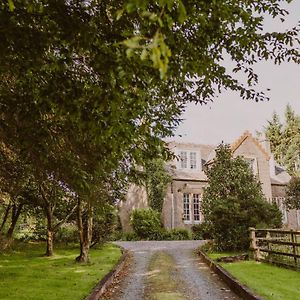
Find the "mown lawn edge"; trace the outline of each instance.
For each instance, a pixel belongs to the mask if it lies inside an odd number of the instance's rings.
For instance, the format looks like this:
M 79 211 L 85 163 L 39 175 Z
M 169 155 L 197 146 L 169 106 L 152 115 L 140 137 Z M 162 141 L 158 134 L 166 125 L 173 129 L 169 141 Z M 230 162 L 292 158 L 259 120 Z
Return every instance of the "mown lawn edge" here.
M 217 274 L 230 288 L 233 291 L 244 300 L 265 300 L 262 297 L 257 295 L 246 286 L 241 283 L 233 276 L 227 271 L 207 256 L 203 251 L 199 250 L 198 254 L 203 261 L 207 264 L 209 268 Z

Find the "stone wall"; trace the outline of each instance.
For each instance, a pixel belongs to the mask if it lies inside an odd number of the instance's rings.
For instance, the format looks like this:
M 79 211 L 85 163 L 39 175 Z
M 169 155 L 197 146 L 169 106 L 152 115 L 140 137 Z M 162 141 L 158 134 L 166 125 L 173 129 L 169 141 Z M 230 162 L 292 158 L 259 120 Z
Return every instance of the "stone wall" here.
M 168 187 L 167 195 L 165 199 L 162 213 L 164 226 L 169 229 L 172 228 L 172 225 L 174 226 L 173 228 L 190 228 L 195 223 L 191 222 L 188 225 L 183 219 L 183 194 L 185 193 L 194 194 L 198 194 L 202 195 L 203 191 L 203 187 L 207 186 L 207 182 L 195 181 L 187 181 L 173 180 L 172 187 L 173 194 L 171 191 L 171 186 Z M 172 203 L 172 197 L 173 199 L 173 206 Z
M 248 138 L 234 151 L 234 156 L 242 156 L 252 158 L 250 157 L 256 158 L 257 162 L 257 175 L 259 180 L 262 184 L 262 188 L 263 192 L 267 199 L 268 200 L 270 201 L 272 197 L 271 185 L 270 174 L 269 162 L 264 152 L 262 152 L 260 148 L 249 138 Z
M 119 214 L 123 232 L 128 232 L 132 231 L 132 229 L 130 225 L 130 216 L 131 212 L 135 209 L 140 209 L 149 207 L 148 206 L 147 195 L 145 187 L 135 185 L 131 185 L 127 193 L 126 197 L 126 201 L 122 201 L 119 206 Z

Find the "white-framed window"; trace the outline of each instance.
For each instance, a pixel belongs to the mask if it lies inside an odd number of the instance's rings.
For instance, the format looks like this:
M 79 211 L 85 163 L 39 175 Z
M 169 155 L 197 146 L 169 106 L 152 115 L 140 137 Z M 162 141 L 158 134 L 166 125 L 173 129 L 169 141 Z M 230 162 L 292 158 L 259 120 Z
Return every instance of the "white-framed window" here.
M 182 169 L 188 168 L 187 167 L 187 152 L 185 151 L 181 151 L 180 154 L 180 165 Z
M 183 150 L 178 152 L 177 151 L 179 158 L 178 166 L 180 169 L 184 169 L 194 171 L 201 169 L 201 163 L 200 165 L 201 160 L 200 157 L 200 153 L 199 151 L 195 151 Z
M 195 152 L 190 152 L 190 169 L 196 169 L 197 167 L 197 153 Z
M 184 193 L 183 196 L 183 218 L 184 222 L 188 224 L 191 223 L 200 223 L 201 219 L 200 208 L 200 194 L 194 194 Z
M 190 220 L 190 201 L 189 194 L 185 193 L 183 195 L 183 217 L 184 221 L 185 221 L 189 222 Z
M 282 221 L 285 225 L 288 221 L 287 210 L 285 204 L 284 205 L 285 197 L 273 197 L 272 199 L 273 203 L 275 203 L 278 207 L 282 214 Z
M 193 194 L 193 218 L 195 222 L 200 222 L 200 205 L 199 194 Z
M 244 157 L 244 159 L 248 164 L 250 169 L 254 175 L 257 175 L 258 174 L 258 170 L 257 159 L 253 157 Z

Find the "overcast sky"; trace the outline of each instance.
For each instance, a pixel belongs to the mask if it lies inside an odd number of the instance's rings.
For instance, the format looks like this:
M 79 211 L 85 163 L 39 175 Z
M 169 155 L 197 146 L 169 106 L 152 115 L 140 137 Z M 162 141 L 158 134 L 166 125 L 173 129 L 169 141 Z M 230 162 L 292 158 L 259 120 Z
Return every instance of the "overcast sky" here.
M 178 141 L 201 143 L 216 144 L 222 142 L 231 142 L 238 138 L 244 131 L 248 130 L 253 133 L 257 130 L 261 130 L 275 111 L 282 117 L 287 103 L 290 103 L 295 111 L 300 115 L 300 66 L 293 63 L 287 63 L 277 66 L 270 62 L 264 62 L 259 64 L 254 68 L 259 76 L 259 83 L 258 90 L 272 89 L 268 94 L 271 100 L 263 102 L 256 102 L 248 100 L 242 100 L 237 93 L 229 92 L 224 92 L 212 103 L 205 105 L 189 105 L 186 110 L 183 116 L 184 120 L 175 133 L 174 139 Z M 284 23 L 276 24 L 268 19 L 266 22 L 266 28 L 272 30 L 283 30 L 289 26 L 295 26 L 300 19 L 300 0 L 295 0 L 289 7 L 290 14 L 288 20 Z

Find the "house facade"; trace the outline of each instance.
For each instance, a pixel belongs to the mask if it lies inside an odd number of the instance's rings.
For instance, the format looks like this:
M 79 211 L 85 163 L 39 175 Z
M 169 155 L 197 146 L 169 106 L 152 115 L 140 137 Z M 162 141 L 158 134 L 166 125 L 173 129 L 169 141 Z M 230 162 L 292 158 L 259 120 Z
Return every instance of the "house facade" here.
M 208 184 L 207 178 L 204 172 L 204 166 L 212 162 L 215 156 L 215 150 L 216 146 L 210 145 L 170 142 L 169 147 L 178 158 L 168 164 L 168 169 L 171 174 L 173 179 L 168 189 L 162 213 L 165 228 L 190 228 L 192 225 L 201 223 L 204 220 L 200 209 L 203 190 Z M 232 152 L 234 157 L 241 156 L 248 162 L 253 172 L 261 183 L 263 192 L 268 202 L 276 202 L 283 215 L 283 222 L 284 226 L 294 228 L 300 228 L 300 211 L 293 210 L 287 211 L 284 204 L 285 194 L 285 190 L 290 178 L 289 174 L 275 162 L 267 140 L 259 140 L 254 137 L 247 131 L 231 145 Z
M 169 142 L 169 149 L 175 154 L 177 158 L 167 164 L 167 168 L 172 177 L 172 181 L 167 190 L 162 212 L 162 216 L 164 227 L 169 229 L 176 228 L 188 228 L 203 221 L 203 216 L 200 209 L 204 188 L 209 184 L 203 168 L 215 158 L 215 145 L 208 145 L 187 143 Z M 232 152 L 234 157 L 241 156 L 248 162 L 250 167 L 255 175 L 261 183 L 263 192 L 268 202 L 276 202 L 283 215 L 283 222 L 284 226 L 292 228 L 300 228 L 300 211 L 293 210 L 287 211 L 284 204 L 285 194 L 285 190 L 290 178 L 289 174 L 275 162 L 267 140 L 259 140 L 252 136 L 250 132 L 247 131 L 231 145 Z M 122 224 L 127 224 L 126 217 L 129 221 L 129 216 L 131 208 L 127 207 L 127 218 L 123 212 L 123 219 Z M 136 197 L 134 202 L 136 207 L 138 199 Z M 145 197 L 142 202 L 145 204 Z

